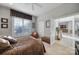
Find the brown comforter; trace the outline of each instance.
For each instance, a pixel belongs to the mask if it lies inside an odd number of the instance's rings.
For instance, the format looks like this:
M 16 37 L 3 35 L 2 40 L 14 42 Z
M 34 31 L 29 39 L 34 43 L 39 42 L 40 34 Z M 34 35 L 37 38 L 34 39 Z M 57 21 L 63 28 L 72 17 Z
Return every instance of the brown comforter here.
M 45 49 L 43 43 L 38 41 L 39 40 L 35 40 L 31 38 L 22 38 L 17 40 L 19 41 L 17 42 L 18 43 L 11 45 L 15 48 L 7 49 L 4 51 L 0 53 L 3 55 L 43 55 L 45 51 Z

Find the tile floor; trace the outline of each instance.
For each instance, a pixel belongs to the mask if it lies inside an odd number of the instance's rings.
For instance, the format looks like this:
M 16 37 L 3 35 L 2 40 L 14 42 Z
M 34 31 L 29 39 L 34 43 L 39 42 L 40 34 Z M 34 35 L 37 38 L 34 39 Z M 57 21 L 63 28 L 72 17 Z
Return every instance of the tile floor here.
M 46 51 L 45 55 L 75 55 L 75 49 L 69 48 L 62 45 L 61 42 L 56 40 L 55 44 L 52 45 L 52 46 L 44 42 L 43 42 L 47 52 Z

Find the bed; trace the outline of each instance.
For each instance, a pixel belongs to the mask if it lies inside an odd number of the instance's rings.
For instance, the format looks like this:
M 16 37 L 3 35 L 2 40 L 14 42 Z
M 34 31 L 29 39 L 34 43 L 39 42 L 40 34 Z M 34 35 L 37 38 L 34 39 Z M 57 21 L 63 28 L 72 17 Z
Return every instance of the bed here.
M 8 48 L 1 50 L 0 49 L 0 54 L 3 55 L 42 55 L 46 52 L 45 49 L 44 45 L 43 45 L 42 41 L 40 42 L 37 40 L 35 40 L 29 37 L 25 37 L 17 39 L 17 43 L 16 44 L 12 44 L 12 47 L 14 48 Z

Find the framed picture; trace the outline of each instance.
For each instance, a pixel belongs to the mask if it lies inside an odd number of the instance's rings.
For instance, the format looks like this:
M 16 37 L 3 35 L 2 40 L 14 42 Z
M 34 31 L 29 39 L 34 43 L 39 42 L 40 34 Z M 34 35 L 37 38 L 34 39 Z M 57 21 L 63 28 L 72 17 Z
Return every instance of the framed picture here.
M 46 20 L 46 28 L 50 28 L 50 20 Z
M 1 23 L 8 23 L 8 19 L 6 18 L 1 18 Z
M 1 28 L 8 28 L 8 24 L 1 24 Z

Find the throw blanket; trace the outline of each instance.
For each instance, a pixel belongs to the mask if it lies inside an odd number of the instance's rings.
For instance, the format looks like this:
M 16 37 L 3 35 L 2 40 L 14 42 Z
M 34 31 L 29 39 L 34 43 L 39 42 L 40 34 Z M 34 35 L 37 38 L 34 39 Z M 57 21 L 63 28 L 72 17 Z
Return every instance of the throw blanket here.
M 43 55 L 45 51 L 45 48 L 42 42 L 38 42 L 38 40 L 35 40 L 31 38 L 25 38 L 27 37 L 19 39 L 18 38 L 18 43 L 17 44 L 13 44 L 13 47 L 15 47 L 8 50 L 7 50 L 1 54 L 6 55 Z

